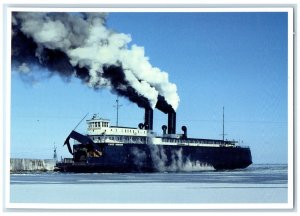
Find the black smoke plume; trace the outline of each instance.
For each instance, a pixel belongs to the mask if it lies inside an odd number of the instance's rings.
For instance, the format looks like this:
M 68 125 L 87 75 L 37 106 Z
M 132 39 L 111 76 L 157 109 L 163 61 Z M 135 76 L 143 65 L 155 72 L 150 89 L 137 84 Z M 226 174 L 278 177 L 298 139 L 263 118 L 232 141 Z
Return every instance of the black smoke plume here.
M 106 23 L 107 14 L 103 13 L 62 13 L 14 12 L 12 19 L 12 65 L 14 70 L 24 74 L 30 74 L 33 67 L 37 66 L 45 69 L 50 75 L 57 74 L 66 79 L 73 77 L 79 78 L 84 83 L 90 87 L 97 89 L 102 88 L 108 88 L 119 95 L 127 98 L 141 107 L 148 108 L 152 108 L 156 107 L 166 113 L 170 110 L 176 110 L 179 103 L 176 85 L 168 81 L 168 74 L 153 66 L 149 63 L 149 59 L 144 55 L 144 48 L 136 45 L 128 46 L 131 41 L 130 35 L 115 32 L 107 28 Z M 42 74 L 44 70 L 40 70 Z

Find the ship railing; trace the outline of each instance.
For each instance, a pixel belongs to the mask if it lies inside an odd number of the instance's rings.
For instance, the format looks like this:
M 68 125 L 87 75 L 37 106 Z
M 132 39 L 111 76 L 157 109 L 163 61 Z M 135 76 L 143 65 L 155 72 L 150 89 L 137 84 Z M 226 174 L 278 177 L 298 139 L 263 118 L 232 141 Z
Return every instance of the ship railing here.
M 63 163 L 73 163 L 73 158 L 63 158 Z
M 246 148 L 250 149 L 250 146 L 244 145 L 238 145 L 234 147 L 239 148 Z

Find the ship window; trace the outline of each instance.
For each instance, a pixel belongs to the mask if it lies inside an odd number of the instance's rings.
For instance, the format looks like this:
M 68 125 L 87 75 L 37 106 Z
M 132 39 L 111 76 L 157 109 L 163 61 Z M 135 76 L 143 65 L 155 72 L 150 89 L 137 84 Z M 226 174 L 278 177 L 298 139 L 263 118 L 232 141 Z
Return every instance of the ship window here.
M 102 122 L 102 126 L 104 127 L 108 127 L 108 122 Z

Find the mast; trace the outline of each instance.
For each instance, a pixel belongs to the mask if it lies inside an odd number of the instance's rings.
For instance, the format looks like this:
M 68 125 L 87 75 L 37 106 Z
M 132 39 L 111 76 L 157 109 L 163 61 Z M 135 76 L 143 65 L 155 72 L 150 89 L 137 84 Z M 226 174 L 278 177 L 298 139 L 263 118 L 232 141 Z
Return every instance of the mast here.
M 116 126 L 118 126 L 118 121 L 119 113 L 119 109 L 122 105 L 119 104 L 119 101 L 118 96 L 116 100 L 116 105 L 114 105 L 115 109 L 116 107 L 117 113 Z
M 225 133 L 225 125 L 224 121 L 225 123 L 224 110 L 224 105 L 223 107 L 223 114 L 222 127 L 222 140 L 225 141 L 225 135 L 228 135 L 226 134 Z
M 222 132 L 223 138 L 223 142 L 224 140 L 224 134 L 225 136 L 224 131 L 224 105 L 223 107 L 223 134 Z

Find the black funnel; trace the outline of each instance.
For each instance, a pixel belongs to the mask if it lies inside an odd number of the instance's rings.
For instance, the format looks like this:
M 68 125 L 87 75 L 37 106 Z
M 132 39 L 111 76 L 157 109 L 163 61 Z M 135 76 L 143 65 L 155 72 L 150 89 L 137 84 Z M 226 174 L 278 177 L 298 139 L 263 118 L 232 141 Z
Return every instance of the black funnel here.
M 152 130 L 153 130 L 153 109 L 149 108 L 145 108 L 145 118 L 144 123 L 145 129 Z
M 176 112 L 174 111 L 170 112 L 168 114 L 168 134 L 176 134 Z

